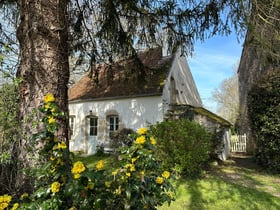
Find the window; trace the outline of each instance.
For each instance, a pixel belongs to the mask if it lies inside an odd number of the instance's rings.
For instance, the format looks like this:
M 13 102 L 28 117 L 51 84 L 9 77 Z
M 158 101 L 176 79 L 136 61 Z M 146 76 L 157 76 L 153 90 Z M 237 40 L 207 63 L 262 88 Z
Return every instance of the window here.
M 97 136 L 98 119 L 97 117 L 96 117 L 89 117 L 89 136 Z
M 70 116 L 69 119 L 70 134 L 71 137 L 74 133 L 74 130 L 75 116 Z
M 110 137 L 113 133 L 114 132 L 118 130 L 119 126 L 119 119 L 118 115 L 110 115 L 109 117 L 108 115 L 109 129 L 109 135 Z

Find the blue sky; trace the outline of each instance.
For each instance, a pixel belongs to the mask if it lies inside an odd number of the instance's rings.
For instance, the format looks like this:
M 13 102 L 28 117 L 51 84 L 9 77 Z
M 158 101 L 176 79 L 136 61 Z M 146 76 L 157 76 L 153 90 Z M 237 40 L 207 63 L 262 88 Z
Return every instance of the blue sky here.
M 232 35 L 225 37 L 216 36 L 203 42 L 204 43 L 198 42 L 195 45 L 193 56 L 188 58 L 188 63 L 204 105 L 204 107 L 214 112 L 216 111 L 216 106 L 215 102 L 210 99 L 214 90 L 219 87 L 222 81 L 227 78 L 231 77 L 236 69 L 241 55 L 243 42 L 238 43 L 236 36 L 233 33 Z

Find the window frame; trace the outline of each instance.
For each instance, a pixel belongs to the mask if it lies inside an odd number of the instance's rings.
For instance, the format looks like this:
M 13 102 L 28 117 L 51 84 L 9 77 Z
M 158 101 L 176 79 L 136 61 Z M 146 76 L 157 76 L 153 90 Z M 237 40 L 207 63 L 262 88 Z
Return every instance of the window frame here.
M 119 121 L 120 123 L 119 115 L 115 114 L 110 114 L 112 115 L 108 115 L 107 118 L 108 125 L 109 137 L 112 137 L 113 133 L 119 130 L 119 123 L 120 125 Z
M 98 117 L 96 116 L 88 116 L 88 135 L 92 137 L 95 136 L 99 135 L 98 134 Z
M 74 134 L 75 130 L 75 120 L 76 116 L 74 115 L 70 115 L 69 118 L 69 122 L 70 136 L 70 140 L 71 138 Z

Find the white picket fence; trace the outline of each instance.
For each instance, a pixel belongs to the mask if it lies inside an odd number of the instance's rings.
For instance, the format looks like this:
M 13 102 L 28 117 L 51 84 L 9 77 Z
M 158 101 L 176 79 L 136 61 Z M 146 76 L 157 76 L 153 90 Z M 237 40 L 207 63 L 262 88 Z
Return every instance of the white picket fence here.
M 244 135 L 232 135 L 231 138 L 231 152 L 239 152 L 243 153 L 244 152 L 245 154 L 246 150 L 246 134 L 242 134 Z

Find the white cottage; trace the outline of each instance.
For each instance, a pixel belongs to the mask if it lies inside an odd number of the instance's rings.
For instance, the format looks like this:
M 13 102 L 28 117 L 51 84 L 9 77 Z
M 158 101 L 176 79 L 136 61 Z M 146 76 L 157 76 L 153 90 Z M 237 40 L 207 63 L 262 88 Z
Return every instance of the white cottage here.
M 186 57 L 181 55 L 181 49 L 169 56 L 162 56 L 162 48 L 155 48 L 139 53 L 137 59 L 126 59 L 111 65 L 106 65 L 98 66 L 96 70 L 93 74 L 86 74 L 83 78 L 70 88 L 69 93 L 69 107 L 71 132 L 70 151 L 81 151 L 87 154 L 94 154 L 98 145 L 109 145 L 110 141 L 110 134 L 123 128 L 129 128 L 134 130 L 163 121 L 169 112 L 171 105 L 188 105 L 192 107 L 202 107 L 202 102 L 195 84 L 187 62 Z

